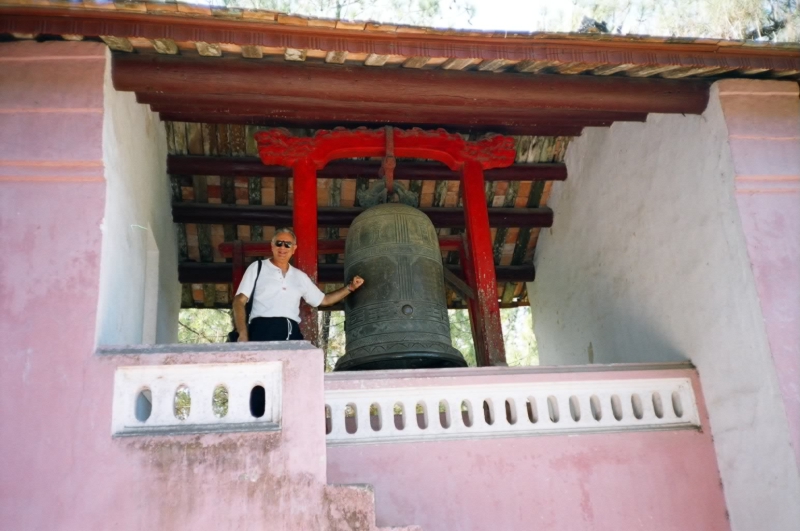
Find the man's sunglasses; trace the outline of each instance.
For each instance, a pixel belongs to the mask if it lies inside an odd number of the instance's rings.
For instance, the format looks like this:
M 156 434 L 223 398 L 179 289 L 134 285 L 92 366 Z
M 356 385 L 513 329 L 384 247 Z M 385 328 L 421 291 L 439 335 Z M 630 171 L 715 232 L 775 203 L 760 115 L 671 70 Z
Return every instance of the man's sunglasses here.
M 284 247 L 288 249 L 292 247 L 294 245 L 292 242 L 280 240 L 276 240 L 273 244 L 277 247 Z

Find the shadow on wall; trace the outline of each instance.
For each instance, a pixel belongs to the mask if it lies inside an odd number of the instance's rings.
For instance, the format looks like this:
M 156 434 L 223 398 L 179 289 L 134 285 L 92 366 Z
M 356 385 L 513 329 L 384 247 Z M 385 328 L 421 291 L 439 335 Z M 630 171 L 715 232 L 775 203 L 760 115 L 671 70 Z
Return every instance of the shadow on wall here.
M 670 362 L 690 360 L 690 356 L 666 334 L 653 317 L 637 311 L 635 305 L 626 305 L 619 301 L 604 302 L 587 310 L 595 313 L 594 326 L 571 329 L 570 324 L 557 312 L 553 314 L 542 312 L 534 324 L 535 334 L 539 341 L 540 365 L 572 365 L 649 362 Z M 603 282 L 603 279 L 594 278 L 594 282 Z

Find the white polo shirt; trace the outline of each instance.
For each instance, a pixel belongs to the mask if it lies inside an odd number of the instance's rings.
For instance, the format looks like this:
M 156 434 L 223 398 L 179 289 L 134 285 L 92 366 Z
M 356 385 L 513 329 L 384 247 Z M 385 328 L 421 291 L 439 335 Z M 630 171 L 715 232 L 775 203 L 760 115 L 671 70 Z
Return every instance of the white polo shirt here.
M 300 322 L 300 314 L 299 310 L 301 297 L 311 306 L 316 307 L 320 305 L 325 295 L 311 280 L 305 273 L 290 265 L 285 277 L 279 267 L 275 266 L 268 258 L 262 261 L 262 269 L 256 287 L 250 320 L 257 317 L 284 317 Z M 257 274 L 257 262 L 253 262 L 247 269 L 240 284 L 236 294 L 243 294 L 250 297 Z

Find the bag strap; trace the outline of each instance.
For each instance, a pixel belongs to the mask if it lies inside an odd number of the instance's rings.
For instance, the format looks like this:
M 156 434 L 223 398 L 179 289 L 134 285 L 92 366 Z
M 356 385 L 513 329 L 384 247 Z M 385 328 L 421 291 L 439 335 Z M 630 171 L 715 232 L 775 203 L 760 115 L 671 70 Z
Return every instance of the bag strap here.
M 249 317 L 252 310 L 257 283 L 259 278 L 262 266 L 262 260 L 259 260 L 257 267 L 257 274 L 251 294 L 246 304 L 245 309 L 246 314 L 245 317 L 246 324 L 249 324 Z

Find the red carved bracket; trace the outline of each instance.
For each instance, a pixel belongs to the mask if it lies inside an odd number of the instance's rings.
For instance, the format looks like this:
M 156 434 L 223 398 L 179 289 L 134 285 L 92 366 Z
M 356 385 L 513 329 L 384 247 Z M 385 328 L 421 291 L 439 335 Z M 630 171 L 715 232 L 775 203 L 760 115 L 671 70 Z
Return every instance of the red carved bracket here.
M 353 130 L 338 128 L 331 131 L 321 130 L 312 137 L 296 137 L 284 129 L 274 129 L 255 134 L 261 160 L 264 164 L 293 167 L 301 161 L 310 160 L 318 170 L 324 168 L 332 160 L 344 158 L 367 157 L 384 157 L 386 150 L 386 129 L 371 130 L 360 128 Z M 427 131 L 416 128 L 409 130 L 391 128 L 394 142 L 394 156 L 435 160 L 443 163 L 454 171 L 461 170 L 465 161 L 476 161 L 484 170 L 511 166 L 516 156 L 513 137 L 490 135 L 478 141 L 466 141 L 460 135 L 448 133 L 442 129 Z

